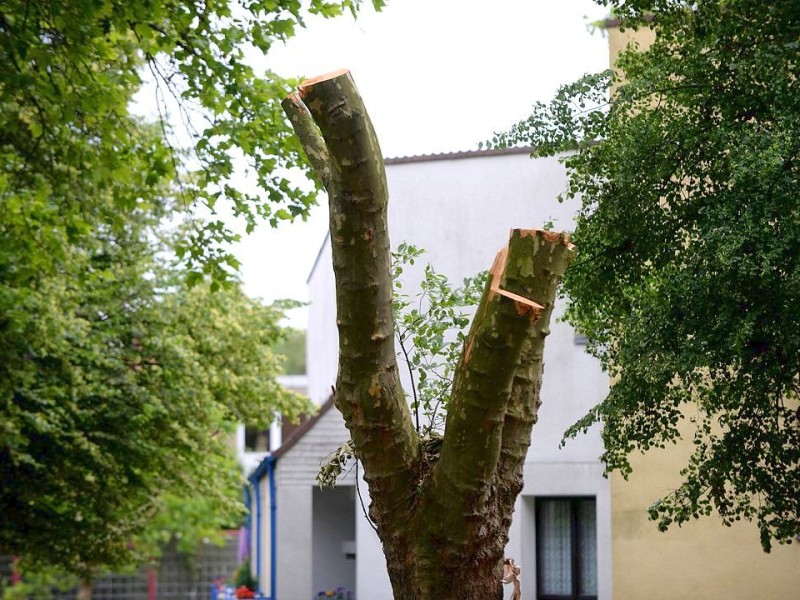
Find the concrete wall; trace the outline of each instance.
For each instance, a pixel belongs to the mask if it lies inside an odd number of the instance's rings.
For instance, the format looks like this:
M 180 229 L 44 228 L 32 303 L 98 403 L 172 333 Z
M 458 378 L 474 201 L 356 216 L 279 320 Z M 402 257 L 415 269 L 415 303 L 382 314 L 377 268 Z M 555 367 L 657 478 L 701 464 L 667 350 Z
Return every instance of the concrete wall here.
M 655 38 L 655 33 L 653 29 L 649 28 L 641 28 L 637 30 L 629 29 L 622 31 L 616 26 L 612 26 L 607 28 L 609 44 L 609 64 L 613 65 L 620 53 L 632 44 L 639 50 L 646 50 L 651 45 Z
M 331 386 L 335 385 L 338 366 L 338 332 L 336 326 L 335 297 L 335 283 L 332 268 L 332 260 L 329 239 L 326 237 L 320 248 L 316 263 L 308 280 L 310 304 L 309 309 L 309 320 L 306 338 L 306 367 L 308 379 L 308 397 L 319 406 L 331 396 Z
M 709 600 L 739 598 L 766 598 L 780 600 L 800 597 L 800 545 L 776 546 L 770 555 L 762 552 L 756 526 L 743 523 L 731 528 L 723 526 L 714 514 L 661 534 L 647 516 L 646 508 L 659 498 L 678 486 L 681 480 L 679 470 L 688 463 L 692 444 L 683 441 L 680 445 L 630 457 L 634 471 L 627 482 L 615 473 L 611 478 L 612 508 L 613 596 L 618 600 L 645 598 L 649 600 L 672 600 L 676 598 L 701 598 Z M 609 52 L 612 65 L 619 52 L 632 42 L 645 50 L 656 37 L 652 29 L 619 31 L 615 26 L 609 29 Z M 683 439 L 691 439 L 692 432 L 687 429 Z
M 404 161 L 389 161 L 387 172 L 390 193 L 389 226 L 393 246 L 405 241 L 428 250 L 415 267 L 404 271 L 404 290 L 411 295 L 421 279 L 423 267 L 429 262 L 456 285 L 464 278 L 489 268 L 498 249 L 506 243 L 512 227 L 538 227 L 551 220 L 561 229 L 570 229 L 577 202 L 558 204 L 555 197 L 566 189 L 566 172 L 556 158 L 531 160 L 527 152 L 510 153 Z M 576 344 L 574 331 L 566 324 L 555 322 L 546 347 L 542 405 L 525 471 L 525 488 L 518 504 L 507 555 L 514 557 L 524 572 L 523 598 L 535 598 L 535 535 L 532 509 L 534 496 L 596 496 L 598 513 L 599 599 L 611 598 L 610 490 L 598 460 L 602 447 L 597 429 L 569 443 L 563 451 L 558 448 L 562 433 L 607 393 L 607 380 L 596 361 L 584 354 L 582 346 Z M 335 324 L 334 287 L 329 244 L 325 242 L 309 281 L 311 302 L 308 341 L 309 389 L 313 400 L 325 400 L 336 375 L 337 341 Z M 373 600 L 390 600 L 392 596 L 380 544 L 370 525 L 362 517 L 357 524 L 357 598 Z

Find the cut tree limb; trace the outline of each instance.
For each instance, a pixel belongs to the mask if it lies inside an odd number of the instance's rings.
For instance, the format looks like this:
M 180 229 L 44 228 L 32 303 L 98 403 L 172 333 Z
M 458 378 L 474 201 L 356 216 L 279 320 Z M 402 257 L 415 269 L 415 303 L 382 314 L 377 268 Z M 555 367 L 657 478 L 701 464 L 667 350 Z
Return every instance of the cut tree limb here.
M 535 364 L 540 365 L 545 336 L 549 333 L 549 322 L 557 284 L 575 254 L 567 237 L 558 237 L 542 230 L 512 230 L 508 246 L 498 254 L 492 269 L 491 277 L 477 310 L 454 381 L 452 398 L 448 409 L 445 433 L 440 459 L 433 472 L 430 502 L 437 505 L 442 523 L 451 523 L 455 532 L 450 539 L 458 538 L 462 544 L 469 544 L 485 525 L 479 514 L 486 508 L 495 480 L 503 477 L 498 467 L 504 450 L 507 454 L 514 448 L 514 457 L 520 451 L 519 438 L 524 436 L 526 428 L 504 431 L 509 409 L 522 410 L 522 396 L 512 398 L 513 384 L 518 373 L 523 372 L 538 380 L 529 370 Z M 530 403 L 538 402 L 538 390 L 535 399 L 530 395 L 525 399 Z M 464 515 L 476 515 L 474 519 L 464 520 Z M 447 493 L 447 489 L 456 490 L 457 494 Z M 514 407 L 511 399 L 520 401 Z M 531 430 L 527 427 L 528 444 Z
M 515 370 L 510 397 L 506 406 L 500 455 L 493 483 L 495 491 L 491 512 L 497 515 L 495 523 L 497 530 L 496 534 L 505 544 L 513 513 L 515 501 L 523 486 L 523 468 L 531 440 L 532 428 L 537 421 L 544 364 L 543 359 L 545 339 L 549 334 L 549 326 L 555 301 L 557 285 L 576 253 L 568 235 L 539 230 L 535 230 L 532 237 L 525 238 L 533 257 L 533 269 L 520 280 L 508 279 L 505 284 L 511 289 L 524 293 L 543 306 L 539 319 L 534 323 L 529 336 L 525 342 Z
M 343 415 L 359 458 L 362 462 L 372 501 L 370 512 L 385 546 L 393 585 L 406 585 L 407 574 L 393 567 L 392 552 L 402 553 L 407 544 L 402 528 L 392 527 L 392 523 L 407 522 L 416 483 L 419 445 L 397 371 L 392 304 L 391 259 L 387 223 L 387 188 L 383 159 L 375 132 L 349 71 L 339 71 L 302 83 L 299 95 L 288 101 L 290 120 L 301 125 L 298 135 L 329 194 L 331 244 L 336 285 L 337 321 L 339 336 L 339 373 L 337 378 L 335 403 Z M 298 101 L 302 101 L 319 130 L 320 136 L 314 134 Z M 325 142 L 325 152 L 319 146 L 319 137 Z

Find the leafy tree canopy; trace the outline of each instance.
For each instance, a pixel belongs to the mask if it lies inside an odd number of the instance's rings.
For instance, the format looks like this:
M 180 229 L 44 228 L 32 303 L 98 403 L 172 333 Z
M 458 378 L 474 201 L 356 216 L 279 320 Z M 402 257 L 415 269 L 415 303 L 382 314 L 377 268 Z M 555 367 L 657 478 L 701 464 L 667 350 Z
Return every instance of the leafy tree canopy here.
M 309 408 L 276 386 L 273 376 L 281 366 L 270 349 L 280 336 L 280 310 L 246 298 L 235 281 L 236 262 L 225 245 L 236 237 L 221 220 L 200 221 L 195 211 L 226 202 L 251 230 L 259 220 L 277 221 L 305 215 L 313 196 L 289 183 L 285 173 L 300 161 L 300 152 L 278 103 L 289 84 L 273 73 L 256 72 L 243 58 L 246 47 L 258 55 L 291 36 L 307 14 L 335 15 L 358 7 L 358 0 L 278 2 L 62 0 L 28 2 L 11 0 L 0 7 L 0 514 L 0 550 L 21 555 L 32 564 L 56 566 L 86 578 L 99 568 L 113 568 L 152 554 L 177 523 L 212 528 L 235 521 L 241 507 L 236 497 L 240 477 L 225 441 L 231 422 L 269 423 L 276 409 L 290 417 Z M 162 112 L 171 104 L 184 119 L 188 136 L 171 131 L 165 120 L 147 124 L 128 109 L 146 74 L 156 83 Z M 261 191 L 257 196 L 233 180 L 236 157 L 246 160 Z
M 283 363 L 282 370 L 283 374 L 298 375 L 306 374 L 306 334 L 305 330 L 290 328 L 285 331 L 285 335 L 273 348 L 273 352 L 283 357 Z
M 747 0 L 655 0 L 605 1 L 625 29 L 641 27 L 652 21 L 657 40 L 647 51 L 631 46 L 619 56 L 615 71 L 586 77 L 561 89 L 552 103 L 535 105 L 532 115 L 494 142 L 534 144 L 539 155 L 571 150 L 564 160 L 570 173 L 566 196 L 583 198 L 574 237 L 582 252 L 565 279 L 570 321 L 588 335 L 592 352 L 601 359 L 615 381 L 608 397 L 570 431 L 570 435 L 602 420 L 607 467 L 628 474 L 630 452 L 665 446 L 685 434 L 693 439 L 694 453 L 682 472 L 683 485 L 651 506 L 650 513 L 662 528 L 716 511 L 727 525 L 742 518 L 757 521 L 765 551 L 773 541 L 787 542 L 800 533 L 800 362 L 800 18 L 798 0 L 770 3 Z
M 123 224 L 129 211 L 147 206 L 165 179 L 172 181 L 174 197 L 188 209 L 203 205 L 212 211 L 222 202 L 245 221 L 249 233 L 264 218 L 272 223 L 305 216 L 315 197 L 287 180 L 287 170 L 301 163 L 299 146 L 291 135 L 279 104 L 290 83 L 269 70 L 257 71 L 250 64 L 266 64 L 269 48 L 291 37 L 309 13 L 330 16 L 359 9 L 360 0 L 197 1 L 173 0 L 48 0 L 40 2 L 9 0 L 0 10 L 0 156 L 3 162 L 0 181 L 4 210 L 21 218 L 43 219 L 47 225 L 32 232 L 31 239 L 47 256 L 93 228 L 98 217 L 111 224 Z M 222 220 L 212 219 L 187 230 L 186 238 L 175 248 L 197 275 L 210 274 L 216 282 L 224 281 L 238 264 L 224 246 L 237 237 Z M 155 84 L 163 135 L 143 137 L 128 107 L 147 76 Z M 259 191 L 234 176 L 237 156 L 243 158 Z M 97 205 L 90 189 L 112 190 L 111 206 Z M 184 123 L 185 131 L 175 132 L 170 127 L 167 118 Z M 384 3 L 372 0 L 377 9 Z
M 175 513 L 176 499 L 206 498 L 212 507 L 208 529 L 235 522 L 241 508 L 237 493 L 241 481 L 227 442 L 232 422 L 245 421 L 268 423 L 276 410 L 292 415 L 307 407 L 281 390 L 272 377 L 281 368 L 269 348 L 279 336 L 280 311 L 248 299 L 236 286 L 210 293 L 207 283 L 187 289 L 183 272 L 164 264 L 152 230 L 138 229 L 135 218 L 129 218 L 126 228 L 114 235 L 67 247 L 58 272 L 15 277 L 13 262 L 4 273 L 0 307 L 0 413 L 0 466 L 2 470 L 0 546 L 33 562 L 58 566 L 84 576 L 100 566 L 114 567 L 155 553 L 153 545 L 130 545 L 136 536 L 157 541 L 158 531 L 147 533 L 147 527 L 156 523 L 169 535 L 163 516 L 168 509 Z M 14 237 L 2 236 L 0 258 L 14 260 Z M 180 516 L 183 528 L 189 520 Z

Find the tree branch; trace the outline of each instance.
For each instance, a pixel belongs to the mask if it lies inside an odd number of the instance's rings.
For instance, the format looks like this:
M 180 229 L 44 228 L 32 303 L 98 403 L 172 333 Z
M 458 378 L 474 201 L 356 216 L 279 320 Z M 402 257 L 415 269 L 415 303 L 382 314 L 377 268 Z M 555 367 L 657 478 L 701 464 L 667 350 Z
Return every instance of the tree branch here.
M 328 151 L 323 138 L 310 112 L 302 100 L 298 93 L 292 93 L 283 100 L 281 104 L 295 132 L 298 137 L 312 167 L 313 172 L 317 175 L 324 187 L 328 190 L 330 182 L 330 172 Z
M 406 521 L 410 503 L 409 491 L 415 489 L 419 448 L 409 409 L 400 382 L 396 360 L 392 303 L 391 260 L 387 223 L 387 189 L 383 159 L 374 130 L 352 78 L 346 70 L 305 81 L 299 88 L 299 94 L 283 104 L 311 161 L 329 191 L 331 244 L 336 282 L 337 322 L 339 333 L 339 373 L 336 386 L 336 405 L 342 413 L 364 467 L 373 502 L 372 513 L 382 537 L 388 534 L 384 524 L 398 521 L 398 513 L 403 513 Z M 315 122 L 325 146 L 311 126 L 310 118 Z M 396 500 L 409 497 L 405 503 Z M 309 110 L 303 111 L 300 102 Z
M 537 421 L 543 370 L 543 354 L 545 339 L 550 334 L 549 327 L 559 281 L 577 253 L 566 234 L 555 234 L 543 231 L 536 231 L 536 237 L 543 250 L 535 253 L 532 271 L 518 280 L 507 279 L 506 284 L 509 289 L 524 293 L 544 307 L 525 342 L 515 369 L 511 392 L 504 417 L 500 454 L 494 478 L 494 507 L 499 517 L 496 522 L 499 535 L 507 538 L 515 501 L 523 486 L 523 469 L 531 439 L 532 428 Z
M 440 461 L 436 466 L 432 480 L 431 502 L 438 505 L 441 520 L 453 520 L 453 534 L 465 542 L 474 538 L 476 529 L 480 527 L 503 451 L 513 444 L 520 450 L 519 432 L 506 441 L 504 431 L 510 407 L 519 410 L 517 399 L 512 402 L 512 385 L 521 366 L 519 362 L 541 353 L 558 281 L 575 253 L 566 236 L 537 230 L 513 230 L 507 248 L 500 252 L 490 272 L 492 276 L 477 311 L 453 385 L 453 397 L 448 413 Z M 538 391 L 541 374 L 540 370 L 533 378 Z

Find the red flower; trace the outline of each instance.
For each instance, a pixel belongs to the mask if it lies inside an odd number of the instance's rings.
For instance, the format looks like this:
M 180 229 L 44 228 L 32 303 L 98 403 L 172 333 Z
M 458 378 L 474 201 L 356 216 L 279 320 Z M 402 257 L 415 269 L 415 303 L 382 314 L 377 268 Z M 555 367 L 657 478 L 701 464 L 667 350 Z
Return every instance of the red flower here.
M 236 598 L 241 599 L 253 599 L 255 596 L 253 591 L 246 587 L 247 586 L 242 585 L 235 591 Z

